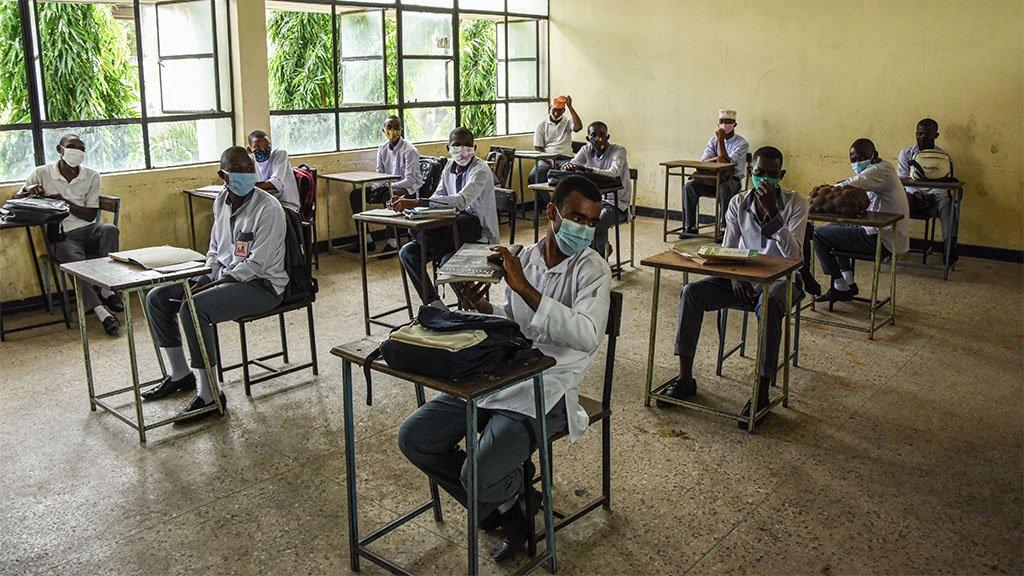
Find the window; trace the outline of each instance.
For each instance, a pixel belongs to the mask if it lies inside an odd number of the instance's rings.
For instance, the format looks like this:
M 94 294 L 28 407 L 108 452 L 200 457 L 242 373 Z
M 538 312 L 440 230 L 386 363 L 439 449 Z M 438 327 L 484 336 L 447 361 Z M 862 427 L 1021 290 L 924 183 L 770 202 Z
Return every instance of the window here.
M 216 160 L 223 149 L 232 143 L 233 126 L 226 0 L 144 0 L 126 1 L 0 0 L 0 182 L 24 178 L 32 166 L 57 160 L 56 146 L 61 136 L 74 131 L 86 141 L 89 166 L 105 172 L 191 164 Z
M 295 153 L 324 152 L 374 146 L 383 140 L 379 130 L 387 114 L 399 114 L 404 120 L 406 137 L 413 141 L 444 140 L 455 125 L 468 126 L 478 137 L 530 131 L 546 111 L 548 94 L 547 0 L 457 0 L 425 0 L 366 0 L 358 3 L 279 0 L 267 2 L 271 128 L 276 144 Z

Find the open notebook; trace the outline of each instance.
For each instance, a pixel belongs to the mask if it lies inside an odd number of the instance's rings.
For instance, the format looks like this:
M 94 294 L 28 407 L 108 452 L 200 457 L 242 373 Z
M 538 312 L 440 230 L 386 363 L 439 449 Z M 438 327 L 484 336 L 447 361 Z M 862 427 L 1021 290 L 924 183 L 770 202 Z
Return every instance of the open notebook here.
M 190 249 L 170 246 L 157 246 L 132 250 L 110 253 L 109 257 L 114 260 L 139 265 L 149 270 L 155 270 L 159 272 L 173 272 L 201 266 L 205 263 L 206 256 Z

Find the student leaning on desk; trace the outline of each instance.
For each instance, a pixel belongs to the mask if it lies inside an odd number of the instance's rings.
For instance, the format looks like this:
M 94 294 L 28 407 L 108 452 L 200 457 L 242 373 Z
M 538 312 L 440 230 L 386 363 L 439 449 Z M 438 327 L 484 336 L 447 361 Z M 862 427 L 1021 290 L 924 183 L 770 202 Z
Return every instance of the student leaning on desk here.
M 36 167 L 26 180 L 25 185 L 15 196 L 36 196 L 62 200 L 69 205 L 70 215 L 61 222 L 65 238 L 54 243 L 52 256 L 59 264 L 103 257 L 119 249 L 119 229 L 115 226 L 97 221 L 100 193 L 100 178 L 98 172 L 83 165 L 86 158 L 86 145 L 77 134 L 66 134 L 61 139 L 56 149 L 60 157 L 55 163 Z M 111 336 L 119 335 L 120 321 L 111 312 L 124 312 L 124 306 L 119 295 L 106 289 L 100 289 L 83 283 L 77 296 L 83 300 L 84 308 L 99 318 L 106 333 Z
M 213 203 L 213 223 L 206 265 L 212 269 L 211 275 L 193 280 L 194 303 L 210 365 L 217 365 L 213 325 L 270 310 L 279 305 L 289 280 L 285 267 L 286 216 L 280 202 L 268 192 L 257 187 L 257 175 L 253 160 L 245 148 L 234 146 L 225 150 L 221 157 L 218 175 L 225 183 L 225 189 Z M 160 286 L 149 292 L 146 302 L 147 316 L 158 346 L 168 362 L 170 373 L 161 383 L 141 394 L 145 400 L 156 400 L 180 391 L 195 389 L 197 385 L 193 368 L 199 371 L 198 392 L 178 415 L 192 414 L 215 403 L 211 383 L 216 376 L 205 371 L 188 304 L 183 304 L 184 290 L 180 284 Z M 181 327 L 185 331 L 192 369 L 186 361 L 181 339 Z M 220 403 L 226 409 L 226 399 L 221 392 Z M 217 412 L 206 412 L 193 419 L 201 418 Z
M 679 357 L 679 372 L 663 393 L 680 400 L 697 395 L 697 383 L 693 376 L 693 366 L 704 313 L 736 305 L 754 308 L 765 327 L 766 351 L 759 366 L 758 407 L 769 404 L 769 387 L 777 369 L 779 348 L 782 337 L 782 321 L 789 306 L 803 298 L 803 291 L 798 278 L 794 283 L 793 302 L 786 303 L 786 278 L 777 279 L 771 286 L 768 294 L 758 293 L 759 288 L 749 283 L 717 277 L 708 277 L 684 286 L 680 295 L 679 327 L 677 332 L 675 352 Z M 759 250 L 760 254 L 797 259 L 801 259 L 808 212 L 808 200 L 795 192 L 782 189 L 780 184 L 785 175 L 783 155 L 777 148 L 766 146 L 756 150 L 753 158 L 752 189 L 735 196 L 728 205 L 723 247 Z M 751 406 L 749 400 L 741 415 L 749 417 Z M 672 408 L 672 403 L 658 401 L 659 408 Z M 739 427 L 746 430 L 747 424 L 741 421 Z
M 501 263 L 507 284 L 504 303 L 492 305 L 485 297 L 489 285 L 475 284 L 463 288 L 462 297 L 480 312 L 500 315 L 515 321 L 538 350 L 558 361 L 555 366 L 544 373 L 545 406 L 550 407 L 546 418 L 549 437 L 567 431 L 573 443 L 585 433 L 589 420 L 578 400 L 579 383 L 588 365 L 594 360 L 604 336 L 610 301 L 611 272 L 603 258 L 589 247 L 601 213 L 602 197 L 594 183 L 579 177 L 565 178 L 556 188 L 552 202 L 546 209 L 550 230 L 540 242 L 524 250 L 519 258 L 503 247 L 496 247 L 493 259 Z M 504 540 L 494 556 L 497 561 L 509 560 L 526 549 L 525 504 L 519 496 L 523 487 L 523 466 L 537 447 L 538 426 L 532 384 L 529 380 L 480 399 L 478 416 L 482 425 L 479 449 L 478 468 L 481 527 L 490 531 L 503 528 Z M 465 506 L 467 495 L 466 453 L 458 446 L 466 431 L 466 406 L 462 400 L 442 394 L 413 412 L 399 429 L 399 446 L 407 458 Z
M 594 121 L 588 127 L 587 143 L 563 169 L 570 171 L 589 172 L 620 179 L 621 191 L 606 193 L 603 198 L 600 221 L 597 227 L 592 248 L 606 257 L 610 252 L 610 245 L 608 241 L 608 230 L 617 223 L 628 221 L 630 203 L 632 195 L 626 147 L 610 143 L 610 134 L 607 125 L 601 121 Z

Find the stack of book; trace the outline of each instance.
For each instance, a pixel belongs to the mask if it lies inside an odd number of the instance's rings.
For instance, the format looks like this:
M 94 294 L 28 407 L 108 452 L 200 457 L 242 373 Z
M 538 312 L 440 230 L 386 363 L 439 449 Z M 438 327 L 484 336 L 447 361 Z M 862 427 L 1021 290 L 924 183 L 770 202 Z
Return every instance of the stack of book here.
M 438 208 L 416 207 L 414 208 L 405 210 L 404 214 L 407 218 L 412 219 L 441 218 L 455 218 L 458 214 L 457 208 Z
M 498 283 L 504 275 L 502 266 L 496 262 L 491 262 L 487 259 L 495 254 L 491 249 L 493 245 L 481 244 L 465 244 L 446 262 L 437 271 L 437 284 L 469 282 Z M 524 248 L 520 245 L 510 245 L 506 246 L 513 255 L 518 255 Z
M 750 261 L 759 255 L 759 251 L 750 249 L 728 248 L 717 245 L 701 245 L 695 249 L 692 243 L 681 242 L 673 246 L 673 251 L 702 265 L 723 264 L 741 264 Z

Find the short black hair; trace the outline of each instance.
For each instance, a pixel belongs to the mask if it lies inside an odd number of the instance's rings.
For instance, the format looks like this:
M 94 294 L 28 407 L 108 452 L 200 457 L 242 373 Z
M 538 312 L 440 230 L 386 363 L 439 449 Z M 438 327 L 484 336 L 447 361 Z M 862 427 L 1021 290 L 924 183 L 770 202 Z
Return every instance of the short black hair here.
M 552 197 L 552 201 L 560 211 L 563 208 L 565 200 L 574 192 L 578 192 L 590 201 L 600 203 L 603 198 L 599 189 L 595 183 L 588 179 L 583 177 L 575 175 L 562 179 L 556 187 Z
M 68 133 L 63 135 L 58 143 L 60 146 L 65 147 L 70 140 L 75 139 L 79 140 L 84 142 L 81 137 L 77 134 L 73 133 Z
M 606 123 L 598 120 L 599 121 L 594 121 L 589 124 L 588 127 L 588 131 L 592 128 L 603 127 L 606 132 L 608 131 L 608 127 Z
M 924 118 L 918 122 L 918 126 L 930 127 L 938 131 L 939 127 L 938 123 L 936 120 L 929 118 Z
M 784 156 L 780 150 L 771 146 L 762 146 L 755 151 L 752 158 L 762 158 L 766 160 L 777 160 L 782 164 L 784 161 Z
M 392 120 L 397 120 L 401 125 L 402 121 L 401 118 L 397 115 L 388 115 L 385 119 L 383 124 L 385 124 L 385 125 Z
M 263 138 L 267 138 L 268 134 L 262 130 L 254 130 L 249 133 L 247 139 L 247 143 L 257 139 Z
M 874 151 L 876 150 L 874 142 L 867 138 L 859 138 L 855 140 L 851 146 L 851 149 L 866 148 Z
M 239 146 L 231 146 L 224 150 L 220 159 L 220 169 L 225 170 L 230 160 L 235 157 L 243 157 L 247 159 L 251 162 L 252 161 L 247 150 L 243 147 Z
M 467 134 L 475 143 L 475 136 L 472 131 L 468 128 L 460 126 L 452 130 L 449 135 L 449 143 L 456 134 Z

